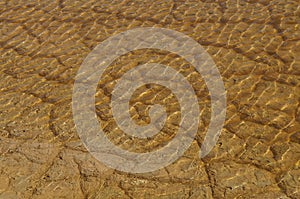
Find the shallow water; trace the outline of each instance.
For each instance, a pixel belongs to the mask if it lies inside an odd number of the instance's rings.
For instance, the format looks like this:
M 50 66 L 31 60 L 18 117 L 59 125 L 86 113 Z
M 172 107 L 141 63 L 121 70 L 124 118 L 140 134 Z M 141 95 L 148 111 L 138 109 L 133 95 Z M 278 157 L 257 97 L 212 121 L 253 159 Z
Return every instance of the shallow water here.
M 0 71 L 0 116 L 0 198 L 300 198 L 300 44 L 300 10 L 299 1 L 295 0 L 279 1 L 235 1 L 231 0 L 209 1 L 90 1 L 0 1 L 0 50 L 1 54 Z M 181 158 L 166 168 L 148 174 L 129 174 L 110 169 L 92 157 L 83 145 L 76 131 L 72 115 L 72 90 L 76 73 L 85 58 L 96 45 L 111 36 L 136 27 L 162 27 L 182 32 L 200 43 L 212 57 L 222 76 L 227 94 L 227 114 L 225 124 L 216 146 L 205 158 L 200 159 L 198 154 L 208 126 L 211 112 L 209 93 L 202 78 L 188 62 L 177 55 L 168 52 L 156 50 L 138 50 L 121 57 L 110 66 L 99 83 L 96 95 L 96 107 L 98 118 L 109 139 L 115 144 L 124 149 L 141 153 L 163 147 L 173 138 L 178 127 L 180 115 L 178 102 L 169 90 L 156 85 L 148 85 L 137 90 L 132 98 L 130 112 L 136 123 L 144 125 L 150 122 L 147 110 L 148 105 L 159 103 L 167 108 L 168 119 L 162 131 L 154 137 L 148 140 L 132 138 L 121 131 L 113 119 L 109 104 L 112 91 L 117 80 L 128 70 L 144 63 L 161 63 L 180 71 L 190 82 L 197 95 L 201 112 L 199 128 L 195 141 Z

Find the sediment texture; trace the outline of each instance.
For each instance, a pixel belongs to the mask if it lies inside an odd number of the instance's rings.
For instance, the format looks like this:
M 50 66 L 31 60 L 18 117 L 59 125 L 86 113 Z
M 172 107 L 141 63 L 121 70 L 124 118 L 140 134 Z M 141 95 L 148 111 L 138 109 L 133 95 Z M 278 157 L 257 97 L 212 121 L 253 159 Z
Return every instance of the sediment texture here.
M 0 0 L 0 103 L 0 198 L 178 198 L 300 198 L 300 14 L 300 2 L 296 0 L 260 0 L 236 1 L 232 0 L 166 1 L 109 1 L 50 0 L 34 1 Z M 109 138 L 116 144 L 125 149 L 141 152 L 161 147 L 171 139 L 178 124 L 177 117 L 178 105 L 171 92 L 154 85 L 139 89 L 132 98 L 132 116 L 141 124 L 149 122 L 146 106 L 158 102 L 169 107 L 170 117 L 162 133 L 148 142 L 144 140 L 132 140 L 117 128 L 109 107 L 110 94 L 116 81 L 125 71 L 115 70 L 119 67 L 127 70 L 142 63 L 159 62 L 180 70 L 192 84 L 197 94 L 201 110 L 199 130 L 195 141 L 182 157 L 170 166 L 152 173 L 134 175 L 121 172 L 108 168 L 91 156 L 78 137 L 72 117 L 72 89 L 76 73 L 84 59 L 95 46 L 110 36 L 137 27 L 162 27 L 179 31 L 193 38 L 203 46 L 214 60 L 223 78 L 227 94 L 227 115 L 225 124 L 217 145 L 209 155 L 203 159 L 198 158 L 198 152 L 210 119 L 210 99 L 204 82 L 186 61 L 171 53 L 152 50 L 138 50 L 116 60 L 99 85 L 96 96 L 96 108 L 99 119 Z

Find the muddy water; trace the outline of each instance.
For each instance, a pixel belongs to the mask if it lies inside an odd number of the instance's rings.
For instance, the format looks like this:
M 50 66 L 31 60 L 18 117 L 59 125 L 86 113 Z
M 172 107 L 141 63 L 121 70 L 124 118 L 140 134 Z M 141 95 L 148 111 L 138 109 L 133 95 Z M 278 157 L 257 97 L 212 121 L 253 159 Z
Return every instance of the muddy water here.
M 0 116 L 0 198 L 217 198 L 300 198 L 300 57 L 300 9 L 298 0 L 252 1 L 235 1 L 231 0 L 209 1 L 77 1 L 2 1 L 0 3 L 0 50 L 1 54 L 0 71 Z M 169 52 L 154 50 L 138 50 L 121 57 L 112 64 L 99 84 L 96 96 L 96 108 L 99 120 L 109 139 L 118 146 L 131 151 L 142 152 L 153 150 L 164 146 L 173 138 L 178 126 L 178 103 L 170 91 L 155 85 L 148 85 L 137 90 L 131 100 L 131 114 L 136 123 L 143 125 L 150 122 L 147 110 L 148 105 L 159 103 L 166 107 L 169 117 L 161 133 L 148 141 L 132 139 L 118 128 L 112 116 L 109 103 L 115 82 L 125 71 L 143 63 L 161 63 L 179 70 L 189 81 L 195 90 L 201 110 L 199 128 L 195 141 L 182 157 L 170 166 L 152 173 L 134 175 L 120 172 L 107 167 L 93 158 L 83 145 L 76 132 L 71 109 L 73 83 L 76 73 L 84 59 L 95 46 L 110 36 L 137 27 L 163 27 L 181 32 L 191 37 L 202 45 L 214 60 L 222 76 L 227 93 L 227 114 L 225 124 L 217 144 L 208 156 L 201 160 L 197 155 L 209 123 L 210 114 L 210 97 L 204 82 L 199 74 L 182 58 Z

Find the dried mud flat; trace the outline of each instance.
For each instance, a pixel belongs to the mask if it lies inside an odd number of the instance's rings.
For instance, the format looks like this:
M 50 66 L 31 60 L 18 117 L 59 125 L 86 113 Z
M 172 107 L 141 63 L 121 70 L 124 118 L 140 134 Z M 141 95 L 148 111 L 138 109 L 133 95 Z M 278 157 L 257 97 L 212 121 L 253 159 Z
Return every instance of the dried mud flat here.
M 300 198 L 300 15 L 300 2 L 296 0 L 258 0 L 240 1 L 226 0 L 212 1 L 208 0 L 196 1 L 77 1 L 14 1 L 0 0 L 0 51 L 1 55 L 0 70 L 0 198 L 6 199 L 25 198 L 296 198 Z M 73 83 L 76 73 L 85 57 L 96 45 L 110 36 L 135 27 L 163 27 L 179 31 L 191 37 L 200 43 L 212 57 L 222 75 L 227 93 L 227 117 L 220 139 L 210 154 L 203 159 L 198 158 L 198 151 L 209 123 L 210 107 L 209 95 L 202 79 L 180 57 L 166 52 L 154 51 L 136 51 L 118 59 L 113 64 L 114 68 L 122 67 L 128 69 L 145 62 L 159 62 L 182 70 L 195 89 L 201 109 L 201 124 L 195 141 L 182 157 L 170 166 L 152 173 L 142 174 L 127 174 L 108 168 L 91 156 L 84 147 L 76 132 L 71 109 Z M 132 140 L 121 133 L 114 122 L 108 104 L 115 80 L 122 74 L 112 70 L 103 81 L 99 83 L 96 106 L 99 117 L 108 136 L 114 143 L 129 150 L 142 152 L 162 145 L 172 138 L 172 133 L 176 126 L 176 120 L 164 129 L 166 137 L 159 136 L 148 143 L 142 140 Z M 169 91 L 161 91 L 161 87 L 154 87 L 138 90 L 133 100 L 142 102 L 131 114 L 141 123 L 149 121 L 143 102 L 155 103 L 155 93 L 159 92 L 166 106 L 171 105 L 170 111 L 179 110 Z

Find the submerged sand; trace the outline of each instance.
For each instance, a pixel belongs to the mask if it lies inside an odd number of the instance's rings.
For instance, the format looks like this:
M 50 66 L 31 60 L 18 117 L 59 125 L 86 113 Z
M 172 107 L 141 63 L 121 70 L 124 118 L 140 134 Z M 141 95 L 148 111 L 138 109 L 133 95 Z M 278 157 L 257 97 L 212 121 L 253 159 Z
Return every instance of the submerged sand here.
M 6 199 L 25 198 L 296 198 L 300 198 L 300 16 L 299 0 L 257 0 L 241 1 L 227 0 L 211 1 L 207 0 L 197 1 L 114 1 L 106 0 L 78 1 L 55 1 L 49 0 L 33 1 L 1 0 L 0 5 L 0 52 L 1 56 L 0 69 L 0 198 Z M 157 50 L 138 50 L 121 57 L 112 64 L 99 84 L 96 96 L 96 109 L 103 128 L 111 141 L 124 149 L 137 152 L 151 151 L 164 146 L 174 135 L 178 126 L 178 104 L 171 92 L 156 85 L 145 86 L 136 91 L 131 103 L 132 107 L 131 114 L 138 124 L 146 124 L 150 119 L 147 114 L 147 105 L 159 103 L 167 107 L 170 116 L 162 132 L 150 140 L 132 139 L 118 128 L 113 118 L 109 104 L 112 91 L 117 79 L 128 70 L 142 63 L 162 63 L 179 70 L 191 83 L 198 97 L 201 110 L 199 129 L 195 141 L 182 157 L 172 165 L 152 173 L 142 174 L 129 174 L 110 169 L 94 158 L 83 145 L 76 131 L 72 116 L 72 90 L 76 73 L 86 56 L 99 43 L 112 35 L 136 27 L 164 27 L 181 32 L 189 36 L 201 44 L 213 58 L 222 76 L 227 93 L 227 114 L 225 124 L 217 144 L 208 156 L 201 160 L 198 155 L 210 119 L 210 99 L 208 91 L 202 78 L 184 59 L 171 53 Z

